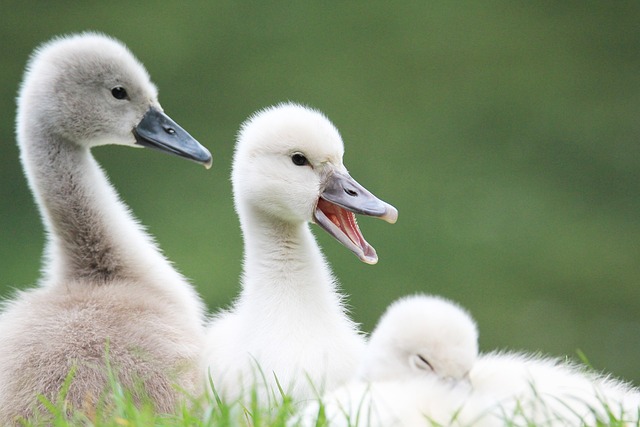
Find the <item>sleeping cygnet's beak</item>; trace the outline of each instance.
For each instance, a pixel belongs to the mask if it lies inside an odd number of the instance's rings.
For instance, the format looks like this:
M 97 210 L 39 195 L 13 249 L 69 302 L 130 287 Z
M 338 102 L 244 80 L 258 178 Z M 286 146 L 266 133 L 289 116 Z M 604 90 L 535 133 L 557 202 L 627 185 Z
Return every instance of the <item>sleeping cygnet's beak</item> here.
M 167 153 L 176 155 L 202 164 L 208 169 L 212 166 L 212 157 L 209 151 L 204 147 L 179 125 L 163 112 L 154 107 L 150 107 L 133 131 L 136 141 L 139 145 L 156 149 Z
M 376 264 L 378 259 L 375 249 L 365 240 L 358 227 L 354 213 L 380 218 L 390 223 L 396 223 L 398 212 L 394 207 L 377 198 L 346 173 L 334 171 L 329 174 L 319 198 L 314 213 L 314 221 L 346 247 L 359 257 L 361 261 L 370 264 Z

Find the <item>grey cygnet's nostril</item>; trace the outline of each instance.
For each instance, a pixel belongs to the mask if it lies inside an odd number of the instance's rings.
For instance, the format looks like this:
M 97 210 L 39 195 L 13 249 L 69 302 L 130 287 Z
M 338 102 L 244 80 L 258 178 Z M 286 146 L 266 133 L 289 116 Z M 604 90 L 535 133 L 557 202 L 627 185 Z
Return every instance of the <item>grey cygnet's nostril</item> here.
M 346 188 L 344 188 L 344 192 L 348 195 L 354 197 L 358 196 L 358 193 L 354 190 Z

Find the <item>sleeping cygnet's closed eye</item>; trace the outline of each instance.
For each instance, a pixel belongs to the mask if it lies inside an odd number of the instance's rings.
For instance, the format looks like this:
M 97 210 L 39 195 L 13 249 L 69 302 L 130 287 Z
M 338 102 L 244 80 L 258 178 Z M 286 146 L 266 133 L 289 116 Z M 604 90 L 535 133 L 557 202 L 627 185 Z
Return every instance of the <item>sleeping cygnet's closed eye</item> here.
M 419 370 L 424 371 L 431 372 L 435 372 L 435 370 L 431 364 L 427 359 L 427 358 L 420 354 L 415 354 L 410 356 L 410 362 L 411 366 Z

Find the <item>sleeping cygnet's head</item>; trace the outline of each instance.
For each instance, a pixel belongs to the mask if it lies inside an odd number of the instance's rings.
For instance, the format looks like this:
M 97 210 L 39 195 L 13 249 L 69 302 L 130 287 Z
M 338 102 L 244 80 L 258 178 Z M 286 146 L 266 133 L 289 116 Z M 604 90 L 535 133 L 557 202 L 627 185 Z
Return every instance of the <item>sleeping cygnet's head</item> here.
M 400 380 L 414 378 L 424 375 L 435 375 L 440 378 L 454 381 L 465 380 L 478 354 L 478 334 L 475 322 L 465 310 L 456 304 L 440 297 L 421 295 L 415 295 L 398 300 L 389 306 L 371 335 L 366 353 L 359 374 L 362 379 L 369 381 L 377 381 Z

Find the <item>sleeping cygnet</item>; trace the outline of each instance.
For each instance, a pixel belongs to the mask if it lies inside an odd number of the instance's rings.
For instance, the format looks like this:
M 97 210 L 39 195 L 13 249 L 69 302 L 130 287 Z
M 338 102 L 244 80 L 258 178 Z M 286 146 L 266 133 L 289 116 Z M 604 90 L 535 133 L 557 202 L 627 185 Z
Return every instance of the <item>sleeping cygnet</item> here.
M 423 375 L 434 375 L 448 381 L 467 380 L 469 372 L 478 354 L 478 334 L 476 324 L 467 311 L 450 301 L 440 297 L 424 295 L 415 295 L 400 299 L 390 305 L 381 318 L 371 336 L 365 356 L 359 372 L 359 377 L 366 381 L 383 381 L 409 379 Z
M 317 402 L 313 402 L 302 410 L 296 422 L 305 427 L 315 426 L 319 413 L 323 413 L 326 420 L 333 426 L 404 427 L 442 425 L 467 425 L 451 423 L 464 407 L 463 418 L 476 422 L 475 414 L 480 414 L 489 406 L 482 396 L 476 396 L 469 409 L 465 408 L 473 392 L 468 376 L 478 354 L 478 334 L 476 324 L 468 313 L 455 303 L 439 297 L 423 295 L 415 295 L 400 299 L 390 305 L 381 318 L 371 336 L 356 378 L 347 384 L 326 394 Z M 468 409 L 472 417 L 466 417 Z M 483 427 L 487 424 L 477 424 Z

